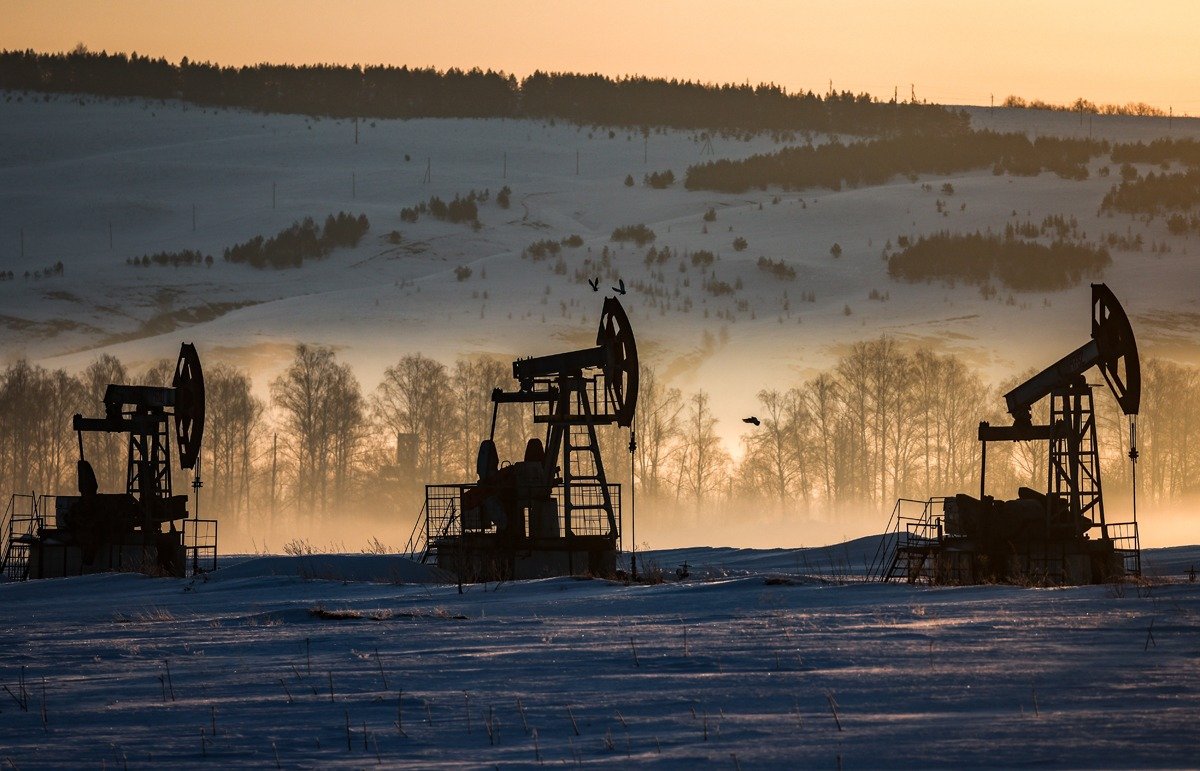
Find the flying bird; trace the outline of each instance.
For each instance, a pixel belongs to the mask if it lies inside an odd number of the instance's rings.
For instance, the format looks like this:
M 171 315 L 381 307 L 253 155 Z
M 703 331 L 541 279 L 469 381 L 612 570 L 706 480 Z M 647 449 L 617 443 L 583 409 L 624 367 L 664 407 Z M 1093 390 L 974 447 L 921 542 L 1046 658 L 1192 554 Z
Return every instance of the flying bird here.
M 612 290 L 622 295 L 626 294 L 626 289 L 624 284 L 623 279 L 619 279 L 619 287 L 612 287 Z
M 594 292 L 599 292 L 598 287 L 599 279 L 598 277 L 594 279 L 588 279 L 588 282 Z
M 755 415 L 750 417 L 744 418 L 742 420 L 744 423 L 751 424 L 755 426 L 760 426 L 760 421 Z

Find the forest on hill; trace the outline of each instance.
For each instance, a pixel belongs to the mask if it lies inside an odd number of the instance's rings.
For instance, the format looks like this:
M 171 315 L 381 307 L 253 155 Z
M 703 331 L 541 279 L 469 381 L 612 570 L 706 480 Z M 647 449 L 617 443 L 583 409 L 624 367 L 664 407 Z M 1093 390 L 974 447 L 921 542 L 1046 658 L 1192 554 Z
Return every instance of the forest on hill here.
M 1109 151 L 1107 141 L 1042 137 L 1031 140 L 1023 134 L 965 130 L 933 135 L 926 132 L 911 132 L 865 141 L 845 143 L 836 140 L 825 144 L 784 147 L 773 153 L 757 154 L 741 160 L 722 159 L 690 166 L 685 173 L 685 186 L 691 190 L 703 189 L 734 193 L 775 185 L 787 190 L 815 187 L 834 189 L 884 183 L 898 175 L 945 174 L 990 167 L 996 175 L 1007 173 L 1029 177 L 1048 170 L 1068 179 L 1086 179 L 1089 174 L 1084 164 L 1093 157 Z
M 585 124 L 642 127 L 658 126 L 736 131 L 808 131 L 876 135 L 915 130 L 953 130 L 967 127 L 967 116 L 935 105 L 878 101 L 867 95 L 836 91 L 823 96 L 810 92 L 789 93 L 778 85 L 718 85 L 644 77 L 613 78 L 596 74 L 536 72 L 521 80 L 499 71 L 374 66 L 261 64 L 236 68 L 183 58 L 178 64 L 138 54 L 92 52 L 80 47 L 69 53 L 0 50 L 0 90 L 182 100 L 196 104 L 271 112 L 350 118 L 471 118 L 518 117 L 565 120 Z

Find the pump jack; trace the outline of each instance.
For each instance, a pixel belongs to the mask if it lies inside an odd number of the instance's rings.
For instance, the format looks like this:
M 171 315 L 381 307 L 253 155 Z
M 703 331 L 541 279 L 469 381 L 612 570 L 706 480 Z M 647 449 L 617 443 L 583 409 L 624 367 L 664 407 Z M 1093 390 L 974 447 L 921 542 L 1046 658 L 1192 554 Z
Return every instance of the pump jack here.
M 30 513 L 11 517 L 2 567 L 10 577 L 53 577 L 114 570 L 144 571 L 178 577 L 201 569 L 201 557 L 209 570 L 216 566 L 216 521 L 189 519 L 187 495 L 173 495 L 171 475 L 172 455 L 170 423 L 174 425 L 180 468 L 196 471 L 191 485 L 196 492 L 202 486 L 198 463 L 205 416 L 204 380 L 196 347 L 185 342 L 181 347 L 171 387 L 109 384 L 104 393 L 104 417 L 73 416 L 72 427 L 77 433 L 79 449 L 77 472 L 78 495 L 30 497 Z M 84 454 L 86 433 L 112 433 L 128 435 L 126 485 L 124 493 L 100 492 L 96 473 Z
M 979 425 L 978 436 L 981 443 L 980 498 L 961 494 L 942 500 L 942 515 L 938 516 L 930 499 L 921 518 L 908 522 L 882 578 L 927 579 L 940 582 L 971 583 L 988 580 L 1028 580 L 1061 584 L 1094 583 L 1126 575 L 1140 575 L 1140 548 L 1136 518 L 1136 417 L 1140 406 L 1141 384 L 1139 359 L 1133 331 L 1125 311 L 1106 284 L 1092 284 L 1091 340 L 1004 395 L 1013 423 L 1009 426 Z M 1134 466 L 1134 511 L 1130 522 L 1111 523 L 1105 515 L 1092 386 L 1086 382 L 1085 372 L 1097 367 L 1124 414 L 1129 417 L 1129 457 Z M 997 500 L 986 494 L 987 445 L 996 441 L 1048 441 L 1047 491 L 1043 493 L 1021 486 L 1016 500 Z M 1051 416 L 1047 425 L 1033 424 L 1032 407 L 1049 395 Z
M 620 535 L 620 486 L 607 481 L 596 430 L 599 425 L 631 426 L 637 401 L 639 376 L 637 350 L 630 322 L 618 299 L 609 296 L 604 302 L 594 347 L 513 361 L 513 375 L 520 385 L 515 392 L 494 388 L 491 435 L 481 442 L 476 463 L 478 482 L 469 485 L 427 485 L 423 560 L 430 558 L 468 580 L 507 579 L 578 573 L 614 574 Z M 527 442 L 523 459 L 501 467 L 495 441 L 497 412 L 502 404 L 532 404 L 534 423 L 546 425 L 545 441 L 535 436 Z

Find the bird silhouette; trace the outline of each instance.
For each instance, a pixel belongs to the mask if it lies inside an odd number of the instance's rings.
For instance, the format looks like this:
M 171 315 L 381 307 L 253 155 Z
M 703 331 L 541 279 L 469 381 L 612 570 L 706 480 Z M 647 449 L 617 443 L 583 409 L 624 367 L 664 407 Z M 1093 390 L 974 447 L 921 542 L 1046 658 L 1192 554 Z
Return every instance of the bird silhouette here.
M 594 279 L 588 279 L 588 282 L 594 292 L 599 292 L 598 287 L 599 279 L 598 277 Z
M 760 426 L 760 421 L 755 415 L 750 417 L 744 418 L 742 420 L 744 423 L 751 424 L 755 426 Z
M 622 295 L 626 294 L 626 289 L 624 284 L 623 279 L 619 279 L 619 287 L 612 287 L 612 290 L 617 293 Z

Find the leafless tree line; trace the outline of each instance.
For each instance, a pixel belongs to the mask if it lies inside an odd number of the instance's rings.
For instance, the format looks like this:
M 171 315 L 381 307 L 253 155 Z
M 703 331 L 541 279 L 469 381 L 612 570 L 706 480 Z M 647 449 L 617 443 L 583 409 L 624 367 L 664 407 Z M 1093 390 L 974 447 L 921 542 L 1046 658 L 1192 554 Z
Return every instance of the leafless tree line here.
M 989 388 L 963 358 L 920 349 L 908 353 L 892 339 L 882 338 L 857 343 L 830 369 L 784 390 L 763 389 L 751 409 L 762 424 L 746 433 L 738 462 L 727 452 L 707 393 L 670 387 L 653 367 L 643 364 L 634 453 L 628 451 L 629 431 L 603 427 L 598 432 L 610 482 L 626 482 L 636 475 L 638 501 L 652 517 L 699 517 L 737 502 L 774 515 L 832 519 L 854 510 L 876 514 L 898 497 L 924 497 L 979 489 L 978 420 L 1005 422 L 1000 395 L 1027 374 Z M 492 388 L 513 386 L 509 362 L 486 357 L 460 358 L 450 366 L 418 354 L 405 356 L 385 371 L 382 382 L 367 394 L 352 371 L 328 348 L 301 344 L 286 369 L 269 384 L 270 404 L 256 397 L 249 374 L 221 362 L 206 368 L 207 424 L 201 460 L 204 482 L 201 513 L 244 533 L 363 517 L 413 521 L 426 483 L 473 481 L 478 442 L 488 435 L 493 415 Z M 107 383 L 169 384 L 173 363 L 164 360 L 133 374 L 116 358 L 104 354 L 76 375 L 19 360 L 0 372 L 0 490 L 66 494 L 75 491 L 77 447 L 69 416 L 100 413 Z M 1139 428 L 1139 496 L 1150 503 L 1171 501 L 1196 492 L 1200 475 L 1200 369 L 1153 359 L 1144 366 L 1144 396 Z M 1017 485 L 1045 486 L 1045 443 L 990 444 L 987 488 L 996 495 L 1014 495 Z M 1128 427 L 1110 397 L 1096 391 L 1107 490 L 1129 488 Z M 124 436 L 86 435 L 84 450 L 105 490 L 124 490 L 126 455 Z M 526 406 L 502 405 L 496 416 L 496 437 L 501 459 L 518 459 L 528 438 L 537 434 Z M 176 469 L 176 493 L 184 492 L 189 481 Z
M 746 434 L 739 463 L 723 450 L 705 391 L 689 393 L 664 385 L 645 367 L 636 426 L 640 446 L 635 457 L 640 496 L 671 504 L 662 510 L 686 515 L 736 502 L 757 507 L 764 512 L 828 519 L 856 510 L 875 516 L 900 497 L 918 498 L 979 490 L 980 454 L 977 430 L 980 419 L 996 425 L 1010 423 L 1001 395 L 1035 372 L 1031 370 L 989 387 L 961 357 L 920 349 L 906 353 L 894 340 L 883 338 L 855 344 L 831 369 L 786 390 L 761 389 L 754 412 L 762 424 Z M 1169 502 L 1197 492 L 1200 486 L 1200 369 L 1153 359 L 1144 366 L 1143 402 L 1138 430 L 1140 499 L 1152 503 Z M 987 492 L 998 497 L 1015 497 L 1018 485 L 1045 488 L 1048 460 L 1045 442 L 989 444 Z M 1094 392 L 1104 480 L 1108 493 L 1127 492 L 1131 486 L 1128 423 L 1104 387 Z M 1048 404 L 1042 402 L 1034 420 L 1048 422 Z

